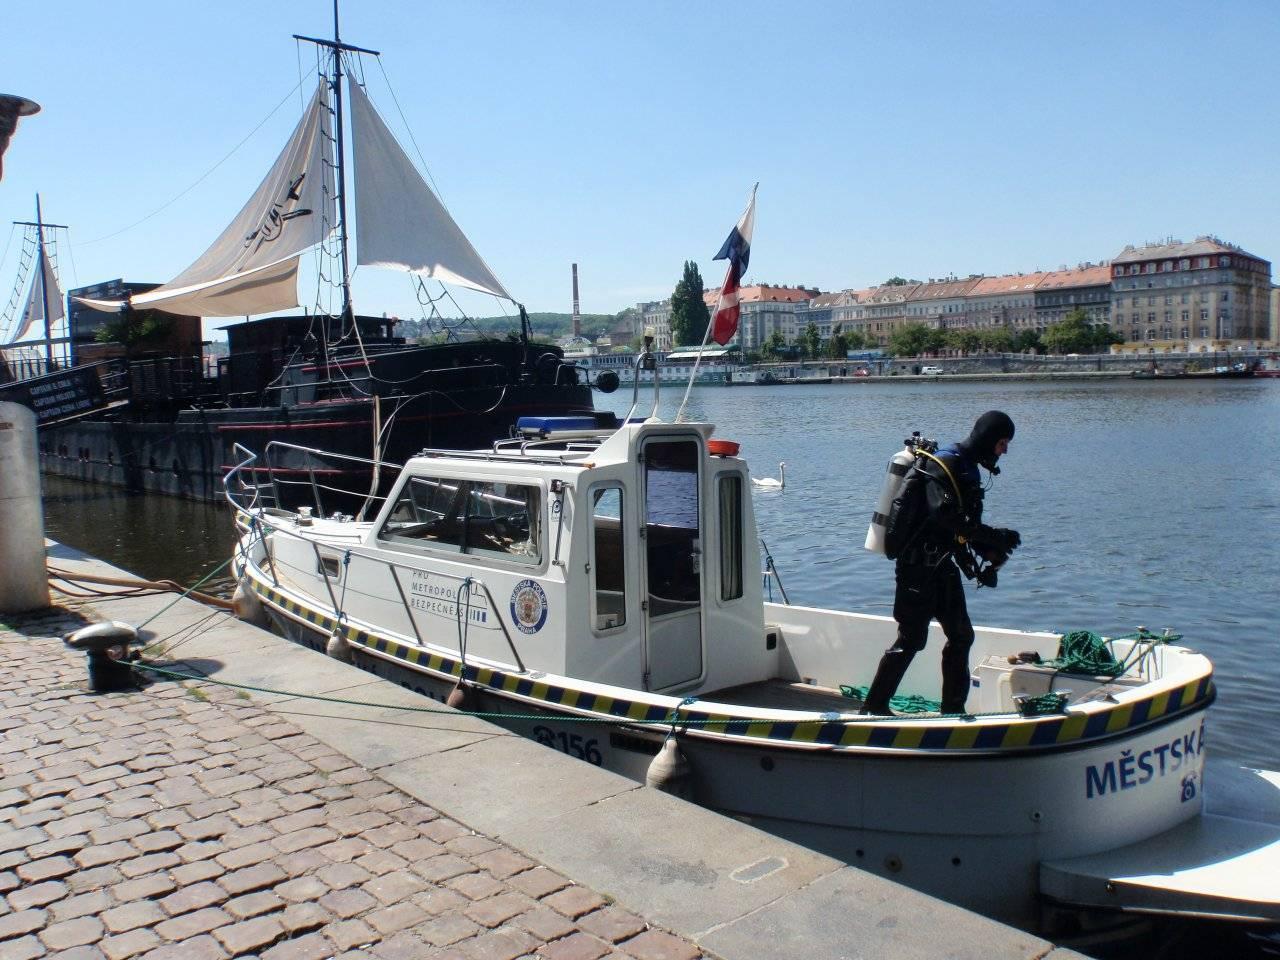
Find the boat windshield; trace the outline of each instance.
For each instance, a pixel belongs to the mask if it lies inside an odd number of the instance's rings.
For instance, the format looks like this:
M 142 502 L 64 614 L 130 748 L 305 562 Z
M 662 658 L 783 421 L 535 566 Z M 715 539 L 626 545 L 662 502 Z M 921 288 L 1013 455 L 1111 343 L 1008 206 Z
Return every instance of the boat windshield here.
M 467 554 L 500 556 L 517 562 L 536 564 L 540 559 L 540 490 L 533 485 L 475 480 L 414 476 L 404 487 L 390 515 L 378 534 L 381 539 Z

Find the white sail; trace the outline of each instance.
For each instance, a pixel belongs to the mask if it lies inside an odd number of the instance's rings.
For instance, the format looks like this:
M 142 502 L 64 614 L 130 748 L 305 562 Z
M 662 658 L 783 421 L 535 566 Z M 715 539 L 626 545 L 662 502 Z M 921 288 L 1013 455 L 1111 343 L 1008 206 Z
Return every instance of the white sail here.
M 453 284 L 512 299 L 415 168 L 356 83 L 349 84 L 356 188 L 357 264 L 402 269 Z
M 12 338 L 14 342 L 21 340 L 34 331 L 43 337 L 45 332 L 45 303 L 48 310 L 47 322 L 50 328 L 65 316 L 62 291 L 45 247 L 41 245 L 39 252 L 39 260 L 22 314 L 21 324 Z
M 216 317 L 265 313 L 298 305 L 297 284 L 298 254 L 322 242 L 335 222 L 335 195 L 327 87 L 323 82 L 280 156 L 251 199 L 208 250 L 182 274 L 157 289 L 131 297 L 128 302 L 133 309 L 161 309 L 169 313 Z M 81 299 L 84 304 L 99 310 L 120 311 L 125 302 Z

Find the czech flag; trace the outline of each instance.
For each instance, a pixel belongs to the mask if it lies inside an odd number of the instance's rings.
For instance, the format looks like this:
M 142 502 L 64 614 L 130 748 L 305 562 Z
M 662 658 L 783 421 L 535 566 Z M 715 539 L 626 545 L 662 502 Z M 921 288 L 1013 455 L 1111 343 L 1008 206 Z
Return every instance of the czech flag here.
M 727 345 L 736 334 L 740 318 L 739 286 L 748 266 L 753 228 L 757 183 L 754 187 L 746 210 L 713 260 L 727 259 L 729 262 L 725 278 L 711 323 L 711 337 L 720 345 Z

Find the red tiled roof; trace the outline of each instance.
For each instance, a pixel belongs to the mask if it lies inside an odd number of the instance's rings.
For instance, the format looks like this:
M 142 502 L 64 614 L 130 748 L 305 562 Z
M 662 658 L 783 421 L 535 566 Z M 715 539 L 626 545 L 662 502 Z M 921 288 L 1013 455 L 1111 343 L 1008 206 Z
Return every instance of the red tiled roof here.
M 975 286 L 980 282 L 980 278 L 967 278 L 962 280 L 942 280 L 919 284 L 912 293 L 909 299 L 913 301 L 945 299 L 967 296 Z
M 1008 275 L 997 277 L 984 277 L 967 293 L 970 297 L 1009 295 L 1030 292 L 1049 274 L 1043 272 Z
M 1239 254 L 1257 260 L 1263 259 L 1212 236 L 1203 236 L 1190 243 L 1185 243 L 1177 241 L 1163 244 L 1148 244 L 1141 247 L 1128 246 L 1111 261 L 1116 264 L 1163 259 L 1168 259 L 1218 253 Z
M 757 284 L 741 287 L 739 293 L 740 302 L 795 302 L 812 300 L 818 294 L 814 291 L 801 288 L 779 287 Z
M 915 283 L 910 283 L 903 285 L 883 285 L 860 292 L 867 295 L 859 297 L 859 302 L 872 304 L 904 302 L 912 297 L 912 293 L 923 284 Z
M 1045 274 L 1037 289 L 1051 289 L 1109 285 L 1111 281 L 1111 267 L 1107 265 L 1101 265 L 1050 272 Z

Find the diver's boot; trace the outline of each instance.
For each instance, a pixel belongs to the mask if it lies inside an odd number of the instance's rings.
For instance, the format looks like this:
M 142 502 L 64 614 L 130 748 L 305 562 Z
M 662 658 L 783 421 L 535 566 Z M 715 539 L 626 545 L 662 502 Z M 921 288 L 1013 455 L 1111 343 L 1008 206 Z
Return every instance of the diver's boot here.
M 866 715 L 891 716 L 890 700 L 894 695 L 914 657 L 915 653 L 895 647 L 890 649 L 883 655 L 860 713 Z
M 962 714 L 966 712 L 965 707 L 971 684 L 967 648 L 962 655 L 958 656 L 944 648 L 942 660 L 942 690 L 941 713 L 946 714 Z

